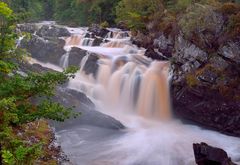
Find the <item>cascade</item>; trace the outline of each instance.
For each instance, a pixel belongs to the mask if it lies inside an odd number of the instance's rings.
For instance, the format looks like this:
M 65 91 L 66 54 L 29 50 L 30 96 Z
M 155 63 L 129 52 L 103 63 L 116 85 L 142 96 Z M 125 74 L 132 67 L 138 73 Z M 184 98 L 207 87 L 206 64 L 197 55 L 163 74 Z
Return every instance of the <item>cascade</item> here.
M 68 28 L 73 35 L 65 39 L 66 43 L 64 48 L 67 53 L 63 55 L 60 61 L 61 69 L 67 66 L 70 51 L 72 47 L 78 47 L 89 52 L 82 59 L 80 63 L 80 70 L 76 73 L 75 78 L 70 80 L 67 87 L 84 93 L 93 100 L 98 110 L 115 118 L 123 123 L 127 128 L 123 130 L 110 130 L 96 126 L 94 127 L 80 124 L 71 126 L 71 128 L 57 132 L 59 138 L 64 152 L 68 155 L 72 163 L 77 164 L 92 165 L 96 164 L 101 165 L 109 164 L 124 165 L 191 165 L 195 164 L 192 147 L 192 143 L 201 142 L 205 142 L 211 145 L 222 148 L 227 151 L 233 160 L 240 164 L 240 143 L 239 138 L 230 137 L 213 131 L 203 129 L 196 126 L 184 124 L 174 118 L 171 112 L 169 88 L 169 82 L 171 78 L 170 69 L 170 63 L 161 61 L 153 61 L 144 56 L 145 50 L 131 44 L 128 32 L 122 32 L 116 29 L 109 29 L 110 31 L 104 39 L 110 42 L 97 46 L 92 46 L 93 38 L 85 38 L 87 30 L 83 28 Z M 93 54 L 98 56 L 98 68 L 96 76 L 85 74 L 84 69 Z M 60 69 L 54 66 L 36 61 L 42 65 L 56 69 Z M 100 120 L 107 120 L 106 118 Z
M 60 65 L 59 63 L 60 67 L 65 68 L 69 67 L 68 66 L 69 60 L 69 55 L 70 51 L 68 51 L 61 57 L 60 61 Z
M 80 46 L 92 46 L 94 41 L 94 39 L 92 38 L 85 38 L 80 42 Z

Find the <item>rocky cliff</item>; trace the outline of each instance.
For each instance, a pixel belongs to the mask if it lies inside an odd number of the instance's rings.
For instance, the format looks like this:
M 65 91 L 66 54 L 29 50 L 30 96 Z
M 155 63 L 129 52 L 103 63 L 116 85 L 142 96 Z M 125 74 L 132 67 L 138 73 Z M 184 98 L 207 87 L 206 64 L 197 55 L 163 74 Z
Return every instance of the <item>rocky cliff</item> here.
M 195 4 L 188 9 L 188 12 L 178 17 L 174 22 L 170 22 L 165 29 L 150 29 L 148 34 L 138 33 L 133 37 L 133 41 L 138 45 L 147 48 L 145 56 L 158 60 L 171 60 L 173 73 L 171 85 L 171 91 L 173 107 L 173 111 L 178 117 L 199 123 L 199 124 L 231 135 L 240 136 L 240 46 L 240 31 L 239 26 L 233 25 L 232 19 L 240 14 L 240 8 L 230 3 L 220 7 L 216 7 L 205 5 Z

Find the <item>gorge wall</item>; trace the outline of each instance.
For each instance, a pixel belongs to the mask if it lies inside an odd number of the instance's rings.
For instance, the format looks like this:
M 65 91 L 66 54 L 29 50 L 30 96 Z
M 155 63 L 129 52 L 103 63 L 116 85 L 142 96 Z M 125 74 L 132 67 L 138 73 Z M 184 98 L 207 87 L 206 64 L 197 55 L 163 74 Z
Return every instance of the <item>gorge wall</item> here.
M 174 22 L 170 22 L 166 28 L 162 30 L 156 29 L 149 25 L 149 33 L 145 33 L 138 32 L 133 38 L 134 43 L 138 45 L 147 48 L 145 55 L 156 60 L 170 60 L 172 65 L 173 75 L 171 86 L 171 91 L 173 107 L 173 111 L 178 117 L 199 123 L 199 124 L 231 135 L 240 136 L 240 59 L 240 33 L 239 28 L 228 30 L 229 15 L 212 6 L 196 4 L 188 9 L 189 13 L 193 12 L 197 13 L 196 15 L 186 14 L 181 16 Z M 228 11 L 238 13 L 239 9 L 235 8 L 229 4 L 231 9 Z

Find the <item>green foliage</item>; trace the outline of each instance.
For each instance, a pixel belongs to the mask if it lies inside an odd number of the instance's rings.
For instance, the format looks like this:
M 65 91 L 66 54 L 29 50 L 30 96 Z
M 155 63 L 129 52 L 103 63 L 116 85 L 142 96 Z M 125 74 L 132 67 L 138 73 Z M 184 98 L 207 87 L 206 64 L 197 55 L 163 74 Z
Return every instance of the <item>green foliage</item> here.
M 15 43 L 17 36 L 14 32 L 15 26 L 15 17 L 11 9 L 4 3 L 0 2 L 0 43 L 0 110 L 0 153 L 2 156 L 4 164 L 11 165 L 34 164 L 35 160 L 40 157 L 42 144 L 32 145 L 27 142 L 22 140 L 16 135 L 14 130 L 26 123 L 32 122 L 42 118 L 55 120 L 59 121 L 63 121 L 73 115 L 75 116 L 79 114 L 72 113 L 70 108 L 66 108 L 58 103 L 51 101 L 50 97 L 53 96 L 56 85 L 66 82 L 69 78 L 73 77 L 73 73 L 76 72 L 76 68 L 68 68 L 63 73 L 53 72 L 49 72 L 42 74 L 31 72 L 25 78 L 16 72 L 18 68 L 17 64 L 22 62 L 24 55 L 20 54 L 25 52 L 16 48 Z
M 2 152 L 3 162 L 9 165 L 14 165 L 15 163 L 14 156 L 11 152 L 7 150 L 3 150 Z
M 105 28 L 109 27 L 109 23 L 106 21 L 103 22 L 99 25 L 103 28 Z
M 119 0 L 94 0 L 90 1 L 72 0 L 67 1 L 65 0 L 56 0 L 56 4 L 54 17 L 57 21 L 61 23 L 65 23 L 73 25 L 76 25 L 87 26 L 91 24 L 96 23 L 100 24 L 100 23 L 105 21 L 110 23 L 113 24 L 115 19 L 115 11 L 113 10 L 117 4 Z
M 117 17 L 116 21 L 119 22 L 125 22 L 128 26 L 129 27 L 134 30 L 142 30 L 146 29 L 146 24 L 149 20 L 149 17 L 155 13 L 162 9 L 162 5 L 161 0 L 123 0 L 119 2 L 117 7 L 116 8 L 116 13 Z

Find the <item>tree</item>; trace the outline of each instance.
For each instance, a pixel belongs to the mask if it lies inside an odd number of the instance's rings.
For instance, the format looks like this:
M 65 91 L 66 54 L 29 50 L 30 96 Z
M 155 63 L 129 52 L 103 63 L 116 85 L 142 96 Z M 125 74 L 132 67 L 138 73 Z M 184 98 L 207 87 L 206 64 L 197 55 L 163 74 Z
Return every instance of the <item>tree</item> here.
M 149 18 L 154 14 L 157 13 L 163 9 L 161 0 L 121 0 L 118 4 L 116 8 L 116 13 L 117 17 L 116 21 L 119 22 L 125 22 L 128 26 L 129 27 L 134 30 L 142 30 L 146 29 L 146 23 L 149 22 Z
M 64 107 L 58 103 L 54 102 L 49 99 L 54 93 L 55 85 L 66 82 L 71 77 L 76 70 L 75 68 L 70 68 L 61 73 L 53 72 L 48 72 L 44 74 L 29 72 L 27 76 L 18 75 L 18 63 L 22 63 L 24 58 L 23 52 L 16 48 L 15 43 L 17 36 L 14 32 L 15 30 L 15 18 L 12 10 L 4 3 L 0 1 L 0 76 L 0 150 L 0 161 L 2 158 L 2 163 L 11 165 L 14 164 L 30 164 L 41 155 L 41 142 L 37 145 L 29 145 L 26 141 L 22 141 L 19 137 L 15 135 L 14 131 L 23 124 L 37 120 L 42 118 L 62 121 L 74 114 L 69 109 Z M 39 103 L 34 104 L 31 100 L 34 99 L 38 99 Z

